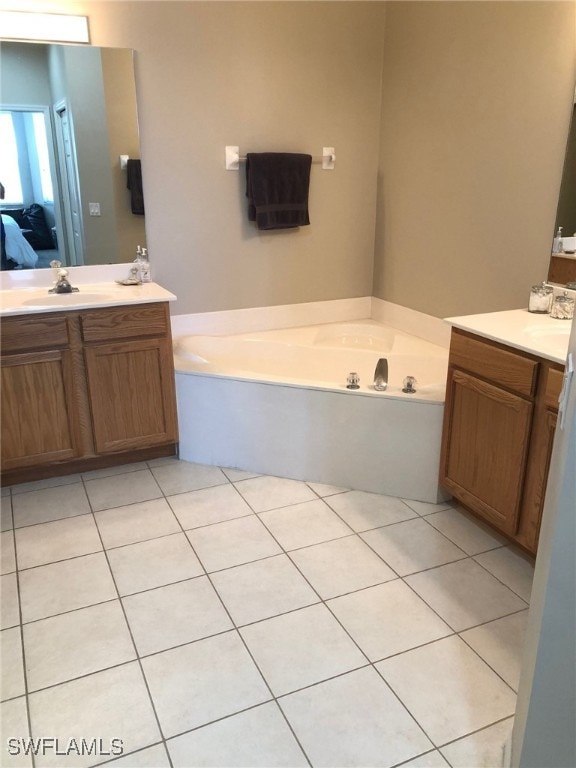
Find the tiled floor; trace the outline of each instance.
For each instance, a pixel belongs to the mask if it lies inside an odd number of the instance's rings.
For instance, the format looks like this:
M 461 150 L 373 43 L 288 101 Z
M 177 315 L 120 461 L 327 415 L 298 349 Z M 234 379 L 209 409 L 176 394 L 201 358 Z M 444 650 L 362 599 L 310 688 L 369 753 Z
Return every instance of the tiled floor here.
M 265 766 L 403 766 L 415 768 L 496 768 L 512 725 L 532 575 L 531 562 L 495 534 L 449 504 L 433 505 L 167 459 L 3 489 L 2 503 L 2 766 L 85 766 L 103 763 L 120 767 Z M 29 733 L 36 739 L 58 739 L 58 755 L 53 742 L 43 742 L 35 758 L 22 752 Z

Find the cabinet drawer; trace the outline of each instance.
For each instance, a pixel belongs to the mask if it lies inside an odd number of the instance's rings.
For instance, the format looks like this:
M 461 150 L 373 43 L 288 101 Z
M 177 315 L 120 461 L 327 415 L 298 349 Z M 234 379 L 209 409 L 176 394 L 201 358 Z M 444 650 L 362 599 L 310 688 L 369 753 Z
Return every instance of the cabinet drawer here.
M 64 316 L 51 314 L 27 316 L 16 316 L 3 319 L 1 327 L 2 354 L 51 349 L 56 349 L 68 346 L 69 342 L 67 322 Z
M 558 402 L 559 396 L 562 389 L 564 372 L 550 367 L 547 371 L 545 388 L 544 391 L 544 403 L 547 408 L 557 412 L 559 403 Z
M 162 338 L 168 334 L 169 322 L 167 310 L 165 304 L 150 304 L 115 308 L 109 308 L 82 312 L 80 316 L 82 339 L 86 342 L 111 341 L 116 340 L 143 337 L 151 337 Z
M 522 395 L 530 397 L 534 395 L 537 381 L 538 362 L 515 352 L 502 349 L 489 342 L 485 342 L 478 339 L 453 330 L 451 340 L 449 364 L 494 381 L 500 386 L 514 391 Z

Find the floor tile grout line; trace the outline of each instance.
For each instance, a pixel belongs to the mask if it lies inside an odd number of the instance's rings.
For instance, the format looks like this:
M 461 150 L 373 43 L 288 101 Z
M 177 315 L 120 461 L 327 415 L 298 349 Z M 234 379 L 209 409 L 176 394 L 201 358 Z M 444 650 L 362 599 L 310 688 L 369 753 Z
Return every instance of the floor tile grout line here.
M 103 550 L 111 577 L 124 618 L 132 643 L 141 676 L 145 686 L 159 733 L 165 746 L 170 767 L 173 768 L 173 763 L 167 748 L 164 732 L 162 728 L 158 714 L 146 676 L 131 627 L 120 594 L 116 580 L 106 550 Z M 86 487 L 84 486 L 92 512 L 93 519 L 103 547 L 102 538 L 97 523 L 95 515 Z
M 79 513 L 74 515 L 70 515 L 42 521 L 17 526 L 13 529 L 14 531 L 21 530 L 27 528 L 37 527 L 37 526 L 55 522 L 59 522 L 65 520 L 73 519 L 86 516 L 92 513 L 90 509 L 85 512 Z
M 168 751 L 165 744 L 163 740 L 160 740 L 154 743 L 123 754 L 119 756 L 114 756 L 109 760 L 93 764 L 91 764 L 90 768 L 100 768 L 100 766 L 104 766 L 109 765 L 116 760 L 131 756 L 136 755 L 146 750 L 159 746 L 163 746 L 166 753 Z
M 440 748 L 437 748 L 438 753 L 440 754 L 442 758 L 446 761 L 447 765 L 450 768 L 457 768 L 457 766 L 455 767 L 452 762 L 450 762 L 446 756 L 441 752 Z
M 244 482 L 248 482 L 255 479 L 268 477 L 281 480 L 286 479 L 295 482 L 299 482 L 308 485 L 303 481 L 298 481 L 291 478 L 285 478 L 273 475 L 260 475 L 255 478 L 248 478 L 245 480 L 241 480 L 232 482 L 238 492 L 244 500 L 250 507 L 256 515 L 285 509 L 289 507 L 314 501 L 320 500 L 325 501 L 325 498 L 319 497 L 312 499 L 307 499 L 299 501 L 293 501 L 277 507 L 276 506 L 269 508 L 258 510 L 257 511 L 236 486 Z M 315 493 L 312 489 L 308 489 L 313 493 Z M 347 493 L 350 491 L 346 491 L 342 493 Z
M 523 613 L 529 610 L 529 606 L 527 604 L 526 606 L 517 610 L 504 614 L 493 619 L 488 620 L 472 626 L 461 629 L 454 631 L 458 634 L 464 633 L 474 629 L 487 626 L 495 622 L 518 614 Z
M 518 691 L 493 667 L 491 663 L 482 656 L 479 651 L 472 646 L 459 632 L 458 636 L 476 656 L 488 666 L 502 681 L 514 694 L 517 698 Z
M 235 622 L 233 617 L 216 587 L 213 582 L 210 574 L 205 573 L 213 590 L 230 620 L 234 631 L 239 638 L 256 669 L 274 701 L 276 701 L 276 697 L 252 653 L 246 641 Z M 293 736 L 298 744 L 310 767 L 311 768 L 313 764 L 309 758 L 292 726 L 286 717 L 280 706 L 278 706 Z M 202 562 L 199 557 L 191 541 L 186 537 L 189 545 L 192 551 L 201 563 Z
M 477 525 L 478 529 L 486 533 L 488 536 L 493 535 L 499 536 L 498 531 L 483 530 L 489 527 L 479 519 L 473 518 L 463 507 L 462 510 L 453 507 L 428 514 L 423 517 L 434 529 L 441 533 L 458 547 L 463 548 L 445 532 L 433 525 L 428 518 L 430 518 L 448 511 L 453 511 L 458 513 L 468 523 Z M 482 549 L 481 551 L 467 554 L 472 557 L 502 548 L 511 542 L 498 543 L 486 549 Z
M 434 749 L 430 749 L 424 752 L 414 756 L 400 763 L 396 763 L 388 768 L 404 768 L 415 760 L 418 760 L 428 755 L 432 755 L 434 752 L 439 751 L 437 747 L 432 748 Z M 446 761 L 449 766 L 450 764 Z
M 62 558 L 58 560 L 51 560 L 44 563 L 40 563 L 19 569 L 20 574 L 21 573 L 32 571 L 47 566 L 54 565 L 79 559 L 81 558 L 99 554 L 105 550 L 102 549 L 98 549 L 67 557 Z
M 103 605 L 112 602 L 118 598 L 110 598 L 105 600 L 101 600 L 95 603 L 92 603 L 67 610 L 45 616 L 39 617 L 23 622 L 22 626 L 26 626 L 73 613 L 97 606 Z
M 58 565 L 61 563 L 68 563 L 73 560 L 79 560 L 84 557 L 92 557 L 92 555 L 98 555 L 105 551 L 102 549 L 96 549 L 91 552 L 84 552 L 80 555 L 72 555 L 72 557 L 64 557 L 60 560 L 50 560 L 46 563 L 39 563 L 36 565 L 30 565 L 25 568 L 20 568 L 19 573 L 26 573 L 29 571 L 34 571 L 40 568 L 45 568 L 50 565 Z M 63 613 L 68 613 L 68 611 L 63 611 Z M 106 602 L 104 599 L 100 602 Z
M 458 548 L 466 557 L 473 557 L 469 553 L 464 550 L 460 545 L 452 540 L 449 536 L 439 529 L 432 525 L 427 518 L 431 516 L 430 515 L 421 518 L 430 526 L 430 528 L 435 531 L 442 536 L 449 542 L 454 546 Z M 444 509 L 440 511 L 445 511 Z
M 475 556 L 467 555 L 466 557 L 461 559 L 434 566 L 402 576 L 399 578 L 406 579 L 419 574 L 431 571 L 438 570 L 443 567 L 453 565 L 464 562 L 464 560 L 470 560 L 474 562 L 478 565 L 482 565 L 475 560 Z M 525 607 L 529 607 L 529 603 L 522 597 L 515 592 L 506 584 L 485 568 L 482 568 L 504 587 L 510 591 L 513 595 L 517 597 L 525 603 Z
M 138 658 L 135 652 L 134 657 L 129 659 L 84 673 L 71 678 L 62 679 L 36 689 L 29 691 L 29 695 L 33 695 L 44 692 L 82 680 L 85 680 L 101 673 L 106 672 L 130 665 L 138 661 Z
M 18 605 L 18 611 L 20 623 L 19 625 L 22 660 L 22 665 L 24 684 L 24 692 L 28 730 L 30 738 L 34 737 L 33 736 L 30 697 L 26 659 L 26 650 L 24 636 L 24 629 L 20 576 L 18 566 L 18 553 L 16 545 L 16 537 L 14 534 L 14 552 L 16 572 L 15 570 Z M 31 754 L 32 768 L 36 766 L 36 758 L 33 749 Z
M 510 719 L 514 720 L 514 715 L 508 715 L 497 720 L 493 722 L 472 731 L 464 735 L 440 744 L 440 745 L 435 748 L 440 751 L 446 747 L 451 745 L 471 736 L 482 732 L 494 726 L 505 722 Z M 444 759 L 448 760 L 447 758 Z
M 476 554 L 475 556 L 471 556 L 475 563 L 488 573 L 500 583 L 507 588 L 514 594 L 526 603 L 527 607 L 530 604 L 528 600 L 503 581 L 485 566 L 481 563 L 476 560 Z M 509 549 L 506 546 L 502 548 Z M 488 554 L 486 553 L 478 553 L 481 554 Z

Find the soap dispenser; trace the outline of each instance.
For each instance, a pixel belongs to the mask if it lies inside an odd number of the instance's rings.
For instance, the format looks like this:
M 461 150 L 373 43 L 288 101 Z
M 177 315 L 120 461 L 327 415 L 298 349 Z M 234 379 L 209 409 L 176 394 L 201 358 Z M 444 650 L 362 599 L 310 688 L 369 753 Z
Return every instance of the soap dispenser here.
M 141 279 L 142 283 L 146 283 L 151 282 L 150 265 L 148 258 L 147 252 L 147 248 L 143 247 L 141 251 L 140 264 L 140 269 Z
M 559 254 L 563 253 L 563 244 L 562 231 L 562 227 L 558 227 L 558 229 L 553 241 L 552 254 Z

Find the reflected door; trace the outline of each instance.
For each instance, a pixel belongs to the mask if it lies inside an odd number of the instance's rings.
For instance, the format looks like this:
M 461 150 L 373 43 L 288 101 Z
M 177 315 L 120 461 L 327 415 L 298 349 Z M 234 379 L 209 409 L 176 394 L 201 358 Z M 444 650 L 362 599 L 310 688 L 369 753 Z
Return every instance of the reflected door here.
M 64 216 L 64 226 L 66 230 L 66 239 L 69 247 L 68 260 L 70 265 L 84 265 L 84 254 L 83 231 L 80 195 L 79 190 L 79 177 L 70 116 L 69 111 L 65 104 L 56 107 L 57 136 L 60 150 L 59 155 L 60 174 L 62 182 L 61 187 Z

